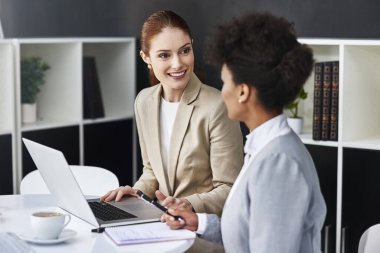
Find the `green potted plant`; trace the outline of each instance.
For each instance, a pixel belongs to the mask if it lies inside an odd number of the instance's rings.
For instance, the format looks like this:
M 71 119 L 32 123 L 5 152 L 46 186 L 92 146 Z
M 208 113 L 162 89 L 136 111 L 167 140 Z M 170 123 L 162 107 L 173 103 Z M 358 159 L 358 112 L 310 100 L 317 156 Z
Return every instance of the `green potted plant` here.
M 293 101 L 286 106 L 286 108 L 290 114 L 290 116 L 288 116 L 288 123 L 291 128 L 298 134 L 302 132 L 303 125 L 303 121 L 302 117 L 299 116 L 298 111 L 299 107 L 299 103 L 307 98 L 308 94 L 305 90 L 306 89 L 302 88 L 294 101 Z
M 44 60 L 39 57 L 29 57 L 21 59 L 21 95 L 22 111 L 23 123 L 30 123 L 36 121 L 36 99 L 37 95 L 40 91 L 40 87 L 45 83 L 45 72 L 51 67 Z

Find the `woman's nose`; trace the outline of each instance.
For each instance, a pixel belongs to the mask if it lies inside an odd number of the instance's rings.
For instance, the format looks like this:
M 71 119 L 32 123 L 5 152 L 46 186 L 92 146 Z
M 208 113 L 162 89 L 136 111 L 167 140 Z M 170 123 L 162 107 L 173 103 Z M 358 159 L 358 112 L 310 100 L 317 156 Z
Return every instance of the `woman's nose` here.
M 175 69 L 180 69 L 178 68 L 182 67 L 182 62 L 181 58 L 177 55 L 175 55 L 172 59 L 172 68 Z

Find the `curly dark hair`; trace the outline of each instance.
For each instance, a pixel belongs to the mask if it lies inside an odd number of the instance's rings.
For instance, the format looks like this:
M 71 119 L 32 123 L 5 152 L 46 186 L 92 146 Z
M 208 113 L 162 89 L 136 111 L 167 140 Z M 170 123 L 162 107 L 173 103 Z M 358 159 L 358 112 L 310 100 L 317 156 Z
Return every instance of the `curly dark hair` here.
M 231 72 L 235 83 L 246 83 L 251 85 L 256 88 L 259 99 L 264 107 L 269 110 L 281 110 L 289 103 L 294 100 L 312 71 L 314 61 L 312 51 L 309 47 L 298 42 L 295 33 L 293 24 L 289 22 L 284 18 L 276 17 L 269 13 L 261 13 L 253 12 L 234 19 L 217 27 L 215 33 L 207 51 L 206 60 L 210 63 L 220 68 L 225 64 Z

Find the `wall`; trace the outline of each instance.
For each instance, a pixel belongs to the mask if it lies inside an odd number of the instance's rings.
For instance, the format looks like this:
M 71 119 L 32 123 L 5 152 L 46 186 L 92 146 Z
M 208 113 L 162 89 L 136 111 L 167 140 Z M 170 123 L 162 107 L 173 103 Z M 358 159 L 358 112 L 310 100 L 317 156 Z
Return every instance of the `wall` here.
M 366 38 L 380 38 L 380 17 L 378 13 L 380 2 L 375 0 L 291 0 L 285 1 L 271 0 L 137 0 L 5 0 L 0 0 L 0 14 L 3 22 L 5 37 L 55 37 L 76 36 L 80 37 L 91 36 L 131 36 L 138 37 L 142 23 L 150 13 L 160 9 L 172 9 L 185 18 L 188 22 L 193 31 L 197 66 L 201 68 L 205 67 L 208 74 L 205 81 L 219 87 L 220 83 L 217 73 L 203 64 L 202 56 L 206 43 L 206 39 L 215 25 L 233 16 L 248 10 L 268 10 L 278 15 L 284 16 L 296 24 L 296 31 L 300 37 Z
M 290 0 L 286 1 L 272 0 L 183 0 L 179 1 L 175 0 L 67 0 L 0 0 L 0 13 L 3 20 L 5 33 L 10 37 L 49 36 L 126 36 L 137 35 L 143 20 L 152 12 L 159 9 L 171 9 L 183 15 L 199 36 L 206 35 L 211 26 L 222 20 L 247 10 L 268 10 L 276 14 L 281 15 L 297 23 L 298 34 L 303 37 L 334 37 L 357 38 L 379 38 L 380 19 L 378 13 L 380 2 L 375 0 L 365 0 L 361 1 L 349 0 Z

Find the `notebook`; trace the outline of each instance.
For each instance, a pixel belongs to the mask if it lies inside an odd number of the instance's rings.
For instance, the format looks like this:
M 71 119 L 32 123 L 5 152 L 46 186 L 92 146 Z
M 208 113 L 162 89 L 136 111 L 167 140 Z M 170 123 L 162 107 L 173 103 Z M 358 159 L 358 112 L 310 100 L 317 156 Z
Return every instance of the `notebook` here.
M 159 221 L 162 214 L 162 211 L 140 199 L 135 197 L 128 197 L 119 202 L 102 202 L 98 199 L 86 199 L 81 190 L 62 152 L 58 150 L 51 148 L 30 140 L 22 138 L 25 145 L 48 188 L 55 199 L 58 206 L 66 211 L 98 228 L 102 227 L 124 225 Z M 118 218 L 110 218 L 109 212 L 114 216 L 118 216 Z M 104 211 L 104 209 L 111 209 L 110 211 Z
M 176 240 L 193 239 L 197 236 L 195 233 L 185 229 L 173 230 L 168 227 L 165 223 L 157 222 L 159 223 L 142 224 L 127 226 L 109 227 L 105 228 L 105 233 L 118 245 L 124 245 L 144 243 L 157 242 Z

